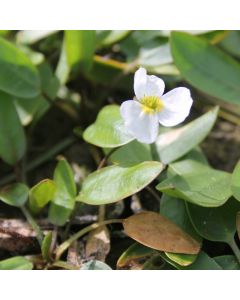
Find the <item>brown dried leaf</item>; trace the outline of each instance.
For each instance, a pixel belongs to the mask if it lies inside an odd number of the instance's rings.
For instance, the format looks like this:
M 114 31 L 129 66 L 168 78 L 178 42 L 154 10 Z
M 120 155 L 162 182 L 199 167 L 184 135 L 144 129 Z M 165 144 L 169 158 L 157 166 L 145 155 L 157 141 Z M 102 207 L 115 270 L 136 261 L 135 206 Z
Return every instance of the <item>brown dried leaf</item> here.
M 190 254 L 197 254 L 200 250 L 200 244 L 176 225 L 164 217 L 157 213 L 153 212 L 142 212 L 128 218 L 123 221 L 124 230 L 126 234 L 135 240 L 144 245 L 157 250 L 175 253 Z
M 110 237 L 109 232 L 106 226 L 102 226 L 91 232 L 88 237 L 86 247 L 86 257 L 88 258 L 93 257 L 97 260 L 99 260 L 105 262 L 106 257 L 108 254 L 110 250 Z

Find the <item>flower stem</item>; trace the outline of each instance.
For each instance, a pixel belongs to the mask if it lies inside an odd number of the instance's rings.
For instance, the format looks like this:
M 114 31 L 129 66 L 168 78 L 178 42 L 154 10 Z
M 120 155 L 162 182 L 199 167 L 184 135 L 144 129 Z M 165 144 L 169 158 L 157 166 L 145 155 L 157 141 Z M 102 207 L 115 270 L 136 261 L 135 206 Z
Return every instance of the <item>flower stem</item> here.
M 237 259 L 240 265 L 240 250 L 237 245 L 235 241 L 234 237 L 228 242 L 230 243 L 228 243 Z
M 43 238 L 43 233 L 42 231 L 32 216 L 28 210 L 25 206 L 22 206 L 21 209 L 22 212 L 26 218 L 28 222 L 32 227 L 36 233 L 36 236 L 40 246 L 41 246 Z
M 102 222 L 96 223 L 94 223 L 84 228 L 76 233 L 67 240 L 60 245 L 58 247 L 56 250 L 56 261 L 58 261 L 63 253 L 68 249 L 73 242 L 81 237 L 87 233 L 101 226 L 114 223 L 122 223 L 123 220 L 121 219 L 112 219 L 110 220 L 106 220 Z

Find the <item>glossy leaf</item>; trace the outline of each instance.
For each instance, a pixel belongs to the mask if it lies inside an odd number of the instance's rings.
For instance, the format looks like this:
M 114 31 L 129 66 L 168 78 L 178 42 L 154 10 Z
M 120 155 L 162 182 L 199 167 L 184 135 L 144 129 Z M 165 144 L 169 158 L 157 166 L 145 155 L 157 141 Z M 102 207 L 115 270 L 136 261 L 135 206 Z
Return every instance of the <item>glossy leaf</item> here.
M 81 266 L 80 270 L 112 270 L 108 265 L 100 261 L 96 260 L 91 260 Z
M 0 270 L 31 270 L 33 269 L 33 265 L 30 261 L 25 258 L 20 256 L 15 256 L 17 257 L 14 257 L 0 261 Z
M 36 96 L 40 93 L 40 83 L 39 76 L 37 70 L 28 57 L 12 44 L 0 37 L 0 90 L 1 90 L 12 95 L 24 98 L 32 98 Z
M 124 230 L 126 234 L 138 242 L 146 246 L 157 250 L 176 253 L 191 254 L 197 254 L 200 249 L 200 244 L 189 235 L 186 233 L 179 227 L 164 217 L 156 213 L 152 212 L 141 212 L 130 217 L 124 220 L 123 223 Z
M 232 175 L 231 188 L 233 195 L 239 202 L 240 200 L 240 160 L 235 167 Z
M 155 144 L 156 146 L 156 151 L 160 159 L 164 164 L 168 164 L 178 159 L 187 153 L 201 143 L 211 130 L 216 120 L 218 112 L 218 107 L 208 112 L 202 116 L 182 127 L 168 131 L 168 132 L 160 134 Z
M 199 37 L 193 36 L 186 33 L 178 32 L 173 32 L 171 35 L 171 46 L 173 58 L 176 65 L 185 79 L 195 87 L 208 94 L 221 100 L 232 103 L 240 104 L 240 88 L 239 84 L 240 72 L 240 64 L 232 58 L 216 47 L 211 45 L 205 40 Z
M 166 256 L 170 259 L 176 263 L 181 266 L 188 266 L 194 263 L 194 262 L 197 258 L 197 255 L 191 254 L 179 254 L 167 252 L 165 252 Z
M 16 164 L 23 156 L 25 152 L 26 148 L 26 141 L 25 134 L 15 107 L 13 99 L 11 96 L 0 91 L 0 157 L 6 162 L 11 165 Z
M 51 261 L 50 253 L 50 249 L 52 241 L 52 232 L 48 232 L 45 236 L 42 242 L 41 249 L 42 255 L 44 260 L 49 261 Z
M 95 205 L 99 205 L 113 203 L 121 200 L 140 191 L 156 178 L 160 173 L 163 169 L 162 163 L 151 161 L 153 162 L 144 162 L 130 167 L 114 166 L 106 167 L 92 173 L 85 179 L 83 183 L 81 192 L 77 198 L 77 200 L 88 204 Z
M 121 146 L 128 143 L 134 139 L 131 135 L 128 134 L 127 130 L 124 125 L 124 122 L 120 115 L 119 106 L 115 105 L 108 105 L 103 108 L 99 113 L 95 123 L 91 125 L 85 130 L 83 134 L 83 138 L 88 142 L 97 146 L 108 148 L 112 148 L 116 147 Z
M 151 146 L 147 144 L 143 144 L 135 140 L 121 147 L 115 151 L 113 153 L 110 157 L 111 161 L 115 164 L 117 164 L 123 166 L 129 166 L 141 163 L 145 161 L 151 161 L 153 160 L 151 152 Z
M 204 238 L 208 240 L 213 241 L 225 242 L 230 244 L 232 241 L 236 232 L 236 215 L 240 208 L 240 203 L 232 198 L 228 202 L 221 206 L 216 208 L 206 208 L 191 204 L 192 203 L 186 203 L 189 216 L 194 227 L 199 234 Z
M 127 266 L 132 264 L 132 262 L 133 262 L 146 257 L 152 256 L 152 255 L 157 252 L 151 248 L 150 248 L 138 243 L 134 243 L 125 251 L 122 254 L 119 258 L 117 262 L 117 268 L 123 268 Z
M 67 60 L 71 69 L 75 71 L 79 68 L 79 71 L 85 72 L 89 71 L 92 65 L 94 52 L 95 48 L 95 30 L 66 30 L 64 36 L 65 34 L 65 43 L 67 56 Z
M 221 266 L 223 270 L 240 270 L 240 266 L 239 263 L 235 257 L 236 256 L 230 255 L 224 255 L 222 256 L 214 257 L 214 260 Z
M 75 204 L 76 190 L 76 185 L 75 185 L 73 172 L 70 166 L 66 160 L 62 159 L 58 163 L 55 169 L 54 174 L 54 182 L 56 186 L 56 191 L 52 200 L 49 212 L 49 218 L 52 223 L 56 225 L 61 226 L 65 224 L 69 217 L 73 209 Z
M 0 193 L 0 200 L 9 205 L 19 207 L 25 204 L 28 198 L 29 190 L 27 186 L 25 184 L 21 183 L 17 183 L 1 188 Z
M 56 187 L 55 183 L 51 180 L 50 179 L 46 179 L 41 181 L 37 184 L 31 188 L 29 195 L 29 204 L 30 208 L 33 213 L 38 213 L 45 205 L 49 203 L 49 201 L 53 199 L 56 191 Z
M 172 260 L 168 258 L 165 254 L 162 253 L 160 254 L 162 258 L 166 260 L 168 263 L 172 265 L 176 268 L 182 270 L 222 270 L 221 266 L 212 258 L 205 253 L 206 252 L 201 251 L 198 255 L 195 261 L 195 262 L 188 266 L 182 266 L 178 264 Z
M 213 169 L 201 163 L 191 160 L 184 160 L 170 165 L 171 173 L 174 175 L 158 184 L 156 188 L 160 191 L 174 197 L 180 198 L 187 201 L 201 206 L 208 207 L 216 207 L 221 205 L 225 203 L 231 196 L 231 192 L 230 187 L 231 177 L 229 173 Z

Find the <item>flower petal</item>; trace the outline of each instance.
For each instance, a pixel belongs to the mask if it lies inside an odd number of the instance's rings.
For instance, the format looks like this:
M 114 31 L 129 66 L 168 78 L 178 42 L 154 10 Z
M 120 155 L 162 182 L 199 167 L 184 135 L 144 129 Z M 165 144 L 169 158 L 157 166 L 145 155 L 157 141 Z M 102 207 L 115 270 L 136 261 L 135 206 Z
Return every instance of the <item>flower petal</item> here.
M 164 109 L 158 114 L 159 122 L 164 126 L 169 127 L 174 126 L 184 121 L 185 119 L 189 114 L 193 101 L 190 94 L 190 90 L 186 88 L 182 87 L 180 87 L 172 90 L 161 97 L 162 100 L 164 104 Z
M 120 111 L 125 123 L 125 125 L 130 134 L 131 134 L 140 142 L 149 144 L 154 142 L 157 138 L 159 125 L 158 122 L 158 118 L 157 114 L 147 114 L 143 111 L 140 103 L 136 101 L 132 100 L 124 101 L 121 106 Z
M 164 91 L 165 86 L 164 81 L 156 76 L 152 75 L 149 76 L 144 68 L 140 67 L 135 73 L 134 80 L 134 91 L 136 96 L 139 101 L 145 96 L 156 96 L 161 97 Z

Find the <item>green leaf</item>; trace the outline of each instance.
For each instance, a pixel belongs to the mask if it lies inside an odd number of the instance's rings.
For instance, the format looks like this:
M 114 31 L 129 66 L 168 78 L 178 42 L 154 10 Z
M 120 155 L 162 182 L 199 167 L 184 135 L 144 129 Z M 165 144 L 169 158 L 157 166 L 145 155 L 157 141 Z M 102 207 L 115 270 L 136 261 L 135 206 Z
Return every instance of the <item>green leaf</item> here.
M 119 268 L 123 268 L 129 265 L 134 261 L 147 257 L 151 256 L 156 253 L 157 253 L 155 249 L 150 248 L 138 243 L 134 243 L 125 251 L 122 254 L 119 258 L 117 262 L 117 267 Z
M 206 207 L 216 207 L 221 205 L 225 203 L 231 196 L 230 184 L 231 180 L 231 175 L 226 172 L 213 169 L 201 163 L 191 160 L 187 159 L 170 165 L 170 171 L 172 176 L 158 184 L 156 188 L 160 191 L 168 195 L 179 198 L 198 205 Z
M 240 160 L 235 167 L 232 175 L 231 188 L 233 195 L 239 202 L 240 200 Z
M 24 31 L 19 31 L 17 34 L 17 42 L 23 44 L 28 44 L 30 45 L 35 43 L 42 39 L 43 39 L 57 32 L 59 30 L 22 30 Z
M 43 93 L 49 97 L 50 99 L 54 100 L 57 94 L 59 87 L 59 83 L 58 78 L 54 75 L 50 65 L 48 63 L 44 62 L 38 66 L 39 73 L 40 75 L 41 85 Z
M 235 257 L 236 256 L 230 255 L 224 255 L 222 256 L 214 257 L 214 260 L 225 270 L 239 270 L 240 268 L 240 267 L 239 263 Z
M 29 206 L 32 212 L 34 213 L 38 213 L 49 201 L 53 199 L 56 191 L 56 187 L 55 183 L 51 180 L 50 179 L 46 179 L 41 181 L 37 184 L 31 188 L 29 195 Z
M 187 153 L 192 149 L 196 147 L 200 143 L 201 143 L 211 130 L 216 120 L 218 112 L 218 108 L 217 107 L 202 116 L 182 127 L 160 134 L 155 144 L 156 146 L 156 151 L 160 159 L 164 164 L 168 164 L 178 159 Z
M 151 146 L 147 144 L 143 144 L 135 140 L 121 147 L 115 151 L 114 152 L 110 157 L 111 161 L 115 164 L 117 164 L 123 166 L 130 166 L 138 164 L 145 161 L 151 161 L 153 160 L 151 152 Z
M 125 38 L 130 32 L 130 30 L 101 30 L 97 31 L 97 44 L 101 47 L 107 47 Z
M 233 239 L 236 232 L 236 215 L 240 208 L 240 203 L 234 199 L 230 199 L 227 203 L 219 207 L 215 208 L 206 208 L 191 204 L 192 203 L 186 203 L 189 216 L 194 227 L 197 232 L 204 238 L 211 241 L 225 242 L 229 244 L 231 243 Z
M 81 266 L 80 270 L 112 270 L 108 265 L 100 261 L 96 260 L 91 260 Z
M 4 39 L 0 38 L 0 90 L 1 90 L 12 95 L 24 98 L 32 98 L 37 96 L 40 92 L 40 83 L 39 76 L 37 70 L 28 57 L 12 44 Z
M 198 255 L 190 254 L 179 254 L 167 252 L 165 252 L 166 256 L 170 259 L 176 263 L 181 266 L 188 266 L 194 263 L 194 262 L 197 258 Z
M 22 98 L 14 99 L 14 103 L 22 125 L 25 126 L 32 122 L 33 120 L 36 121 L 41 118 L 44 113 L 49 109 L 50 105 L 50 103 L 42 96 L 37 96 L 36 98 L 32 99 L 31 100 Z
M 112 148 L 116 147 L 121 146 L 128 143 L 134 139 L 131 135 L 128 134 L 127 130 L 124 125 L 124 122 L 120 114 L 119 106 L 115 105 L 108 105 L 103 108 L 99 113 L 97 119 L 94 124 L 90 125 L 83 133 L 83 138 L 88 142 L 97 146 L 105 148 Z
M 0 270 L 31 270 L 33 269 L 33 265 L 30 261 L 25 258 L 20 256 L 15 256 L 17 257 L 14 257 L 0 261 Z
M 16 164 L 23 156 L 25 152 L 26 148 L 26 140 L 23 128 L 18 115 L 14 104 L 14 100 L 11 96 L 0 91 L 0 151 L 0 157 L 6 162 L 11 165 Z
M 27 186 L 25 184 L 21 183 L 16 183 L 5 187 L 0 190 L 0 200 L 9 205 L 19 207 L 23 205 L 24 205 L 28 198 L 29 190 Z
M 44 260 L 49 261 L 51 261 L 50 253 L 50 249 L 52 241 L 52 232 L 48 232 L 45 236 L 42 242 L 41 249 L 42 255 Z
M 153 162 L 144 162 L 130 167 L 114 166 L 106 167 L 94 172 L 87 177 L 84 181 L 82 186 L 82 190 L 77 198 L 77 200 L 88 204 L 97 205 L 112 203 L 119 201 L 142 190 L 145 187 L 157 177 L 163 169 L 163 165 L 161 163 L 152 161 Z
M 201 251 L 198 255 L 196 259 L 191 265 L 187 266 L 182 266 L 178 264 L 174 261 L 170 259 L 163 253 L 160 254 L 162 258 L 172 265 L 176 268 L 182 270 L 222 270 L 221 266 L 213 259 L 206 254 L 205 252 Z
M 76 191 L 76 186 L 74 180 L 74 175 L 72 170 L 70 166 L 67 161 L 63 159 L 59 161 L 55 169 L 54 174 L 54 182 L 56 186 L 56 191 L 52 200 L 49 212 L 49 218 L 52 223 L 56 225 L 61 226 L 65 224 L 74 208 L 75 203 Z
M 163 194 L 161 198 L 160 207 L 160 213 L 178 226 L 196 240 L 200 242 L 201 242 L 201 238 L 194 228 L 189 218 L 186 207 L 185 202 L 179 199 Z
M 240 34 L 239 30 L 231 30 L 233 31 L 229 31 L 225 38 L 220 42 L 220 46 L 225 50 L 231 54 L 237 57 L 240 57 Z
M 193 36 L 186 33 L 176 32 L 171 33 L 171 46 L 174 62 L 184 78 L 195 87 L 208 94 L 214 97 L 216 97 L 224 101 L 232 103 L 240 104 L 240 88 L 239 84 L 240 72 L 240 64 L 232 58 L 216 47 L 211 45 L 205 40 L 199 37 Z
M 55 74 L 60 84 L 62 85 L 66 84 L 69 78 L 70 72 L 70 68 L 67 61 L 67 56 L 66 52 L 65 41 L 62 42 L 60 57 L 55 71 Z
M 96 34 L 94 30 L 65 30 L 65 42 L 66 48 L 67 58 L 70 68 L 75 72 L 78 68 L 82 72 L 86 72 L 90 70 L 93 62 L 93 58 L 95 47 L 95 40 Z

